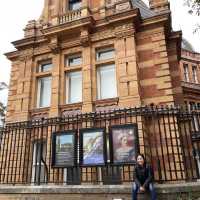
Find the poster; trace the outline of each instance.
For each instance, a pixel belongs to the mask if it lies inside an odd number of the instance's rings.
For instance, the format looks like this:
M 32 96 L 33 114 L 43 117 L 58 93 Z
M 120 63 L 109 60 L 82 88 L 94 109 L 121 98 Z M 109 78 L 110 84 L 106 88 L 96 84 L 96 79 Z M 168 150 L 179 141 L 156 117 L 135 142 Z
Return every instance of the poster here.
M 60 167 L 73 166 L 75 161 L 75 133 L 73 132 L 63 132 L 61 133 L 54 133 L 53 138 L 53 157 L 52 155 L 53 161 L 53 165 L 57 167 Z
M 135 125 L 129 124 L 131 125 L 123 125 L 115 126 L 111 127 L 111 137 L 110 141 L 111 143 L 110 145 L 112 150 L 111 155 L 111 156 L 113 163 L 133 163 L 136 161 L 136 157 L 138 153 L 138 139 L 137 126 Z
M 81 164 L 84 165 L 100 165 L 105 164 L 105 133 L 103 129 L 85 129 L 81 131 L 81 142 L 80 140 L 81 148 Z

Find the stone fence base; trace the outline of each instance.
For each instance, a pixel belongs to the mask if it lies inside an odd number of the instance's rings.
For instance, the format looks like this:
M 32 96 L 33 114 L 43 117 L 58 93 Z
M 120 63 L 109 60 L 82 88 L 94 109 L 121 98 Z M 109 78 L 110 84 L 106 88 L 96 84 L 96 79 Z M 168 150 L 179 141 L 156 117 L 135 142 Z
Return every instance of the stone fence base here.
M 91 185 L 69 186 L 57 186 L 53 185 L 43 186 L 8 186 L 0 185 L 0 200 L 131 200 L 131 185 Z M 199 181 L 194 183 L 167 184 L 159 185 L 155 185 L 158 194 L 159 200 L 200 200 L 200 185 Z M 140 194 L 139 200 L 147 200 L 151 198 L 146 194 Z

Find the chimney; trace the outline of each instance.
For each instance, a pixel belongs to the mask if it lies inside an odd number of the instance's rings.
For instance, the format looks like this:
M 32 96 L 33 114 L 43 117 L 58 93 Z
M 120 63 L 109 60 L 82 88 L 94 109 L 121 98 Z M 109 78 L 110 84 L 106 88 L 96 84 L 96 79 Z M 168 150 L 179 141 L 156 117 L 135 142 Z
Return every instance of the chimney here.
M 158 13 L 165 12 L 169 11 L 170 9 L 170 2 L 169 4 L 168 0 L 149 0 L 150 9 Z

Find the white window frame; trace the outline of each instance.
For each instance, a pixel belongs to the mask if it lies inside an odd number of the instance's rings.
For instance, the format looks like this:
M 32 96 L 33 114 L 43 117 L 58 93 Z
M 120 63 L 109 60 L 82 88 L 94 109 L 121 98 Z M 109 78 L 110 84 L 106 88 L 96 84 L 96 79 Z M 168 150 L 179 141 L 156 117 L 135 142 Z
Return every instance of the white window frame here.
M 50 61 L 48 62 L 40 63 L 38 69 L 38 71 L 39 73 L 44 72 L 48 72 L 52 70 L 53 66 L 52 62 Z M 49 65 L 50 67 L 51 68 L 47 70 L 43 70 L 43 66 L 46 66 L 44 65 Z
M 192 66 L 193 79 L 194 83 L 196 83 L 197 85 L 198 81 L 197 68 L 197 66 Z
M 184 81 L 189 82 L 189 68 L 188 64 L 183 64 L 184 74 Z
M 113 64 L 109 64 L 98 66 L 97 71 L 97 99 L 100 100 L 111 98 L 116 98 L 118 96 L 117 85 L 116 71 L 116 67 L 114 63 Z M 114 89 L 115 91 L 115 95 L 107 98 L 102 97 L 101 87 L 102 87 L 101 83 L 101 79 L 100 70 L 103 68 L 109 67 L 111 66 L 113 65 L 114 70 L 115 74 L 114 72 L 115 78 L 115 85 L 114 83 L 115 87 Z
M 83 79 L 82 75 L 82 71 L 74 71 L 66 73 L 65 78 L 66 76 L 66 104 L 69 104 L 78 103 L 82 102 L 83 98 L 83 82 L 82 84 Z M 81 77 L 81 88 L 80 93 L 81 91 L 81 97 L 80 101 L 74 102 L 73 103 L 70 99 L 70 87 L 71 89 L 70 80 L 70 74 L 71 74 L 73 73 L 80 73 Z
M 80 54 L 72 54 L 74 55 L 66 56 L 65 61 L 65 66 L 70 67 L 78 66 L 82 65 L 82 55 Z M 75 58 L 80 58 L 80 63 L 78 64 L 70 64 L 70 59 L 77 59 Z
M 109 48 L 104 48 L 96 50 L 96 60 L 99 61 L 105 60 L 112 59 L 115 57 L 115 49 L 111 47 Z M 113 54 L 114 55 L 111 54 L 110 58 L 109 56 L 106 58 L 107 57 L 103 58 L 101 58 L 103 57 L 99 55 L 102 53 L 106 53 L 105 54 L 108 52 L 112 52 Z
M 49 78 L 51 82 L 52 85 L 52 77 L 50 76 L 46 76 L 44 77 L 39 77 L 37 80 L 37 108 L 39 108 L 50 107 L 51 105 L 51 96 L 50 97 L 50 101 L 48 106 L 41 106 L 40 102 L 41 104 L 41 80 L 45 78 Z M 50 92 L 52 88 L 51 86 L 50 90 Z M 51 94 L 51 92 L 49 93 Z
M 199 169 L 197 169 L 200 175 L 200 150 L 198 149 L 194 149 L 195 153 L 195 157 L 197 165 L 197 168 Z
M 47 144 L 45 143 L 47 142 L 41 141 L 37 140 L 39 141 L 35 141 L 32 143 L 33 149 L 33 154 L 32 167 L 32 171 L 31 182 L 34 183 L 35 183 L 35 177 L 37 176 L 36 171 L 36 167 L 40 165 L 39 161 L 38 163 L 37 161 L 36 152 L 38 151 L 40 153 L 38 149 L 37 148 L 39 144 L 39 143 L 43 143 L 43 151 Z M 41 168 L 43 167 L 45 168 L 44 163 L 41 162 Z M 45 174 L 44 175 L 44 179 L 45 181 L 43 182 L 46 182 L 47 178 Z M 46 150 L 45 148 L 45 155 L 47 153 Z M 43 154 L 44 152 L 42 152 L 42 153 Z M 45 169 L 43 170 L 45 171 Z M 37 183 L 37 180 L 36 181 Z

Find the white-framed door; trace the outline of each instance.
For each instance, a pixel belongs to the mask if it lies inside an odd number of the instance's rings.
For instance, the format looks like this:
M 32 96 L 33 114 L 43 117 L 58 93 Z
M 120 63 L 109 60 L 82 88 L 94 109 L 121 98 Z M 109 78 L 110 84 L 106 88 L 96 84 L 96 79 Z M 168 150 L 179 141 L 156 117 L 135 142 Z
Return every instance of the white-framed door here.
M 43 157 L 43 161 L 46 156 L 46 143 L 47 142 L 39 140 L 41 141 L 34 141 L 32 145 L 33 151 L 32 169 L 31 183 L 34 184 L 38 183 L 39 181 L 42 184 L 46 183 L 47 178 L 46 175 L 45 170 L 45 166 L 43 162 L 42 163 L 42 159 Z

